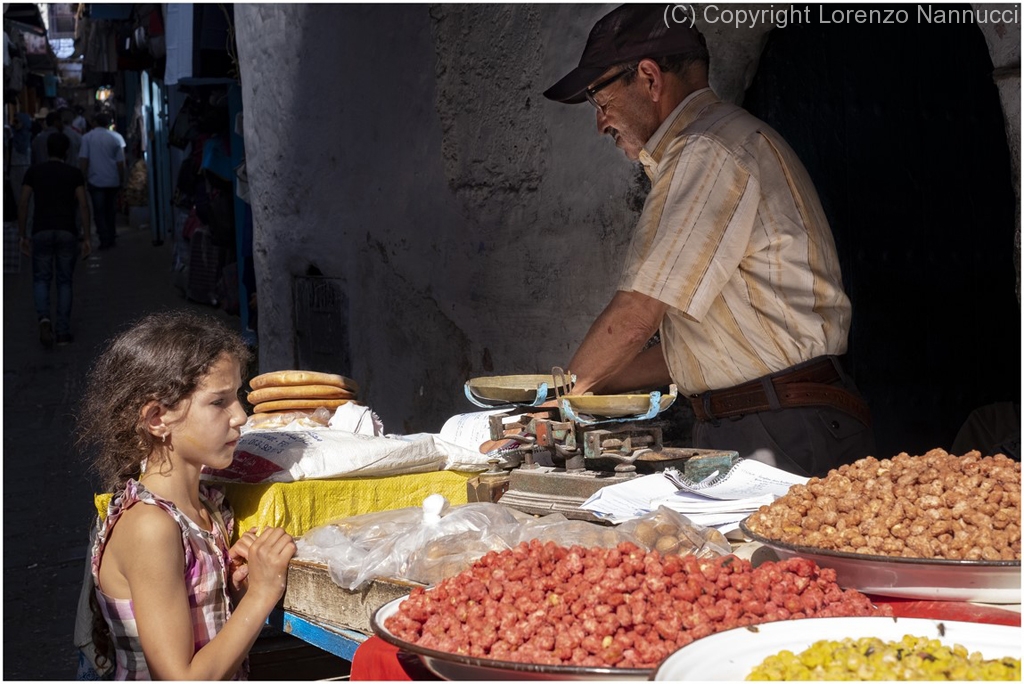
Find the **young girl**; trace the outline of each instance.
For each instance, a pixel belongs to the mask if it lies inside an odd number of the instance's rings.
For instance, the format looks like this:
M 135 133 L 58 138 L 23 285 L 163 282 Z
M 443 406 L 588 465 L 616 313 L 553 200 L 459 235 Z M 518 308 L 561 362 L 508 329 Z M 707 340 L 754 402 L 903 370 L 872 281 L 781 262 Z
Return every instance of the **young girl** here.
M 242 370 L 250 355 L 240 337 L 215 320 L 181 312 L 150 315 L 116 338 L 98 360 L 91 373 L 80 424 L 81 438 L 98 449 L 96 466 L 114 495 L 92 551 L 92 573 L 96 588 L 95 595 L 103 622 L 94 627 L 94 641 L 101 656 L 111 653 L 102 646 L 113 644 L 117 679 L 211 680 L 246 677 L 243 663 L 267 617 L 284 593 L 288 563 L 296 549 L 293 539 L 281 529 L 250 530 L 228 549 L 234 519 L 221 493 L 199 484 L 202 467 L 223 468 L 229 466 L 246 417 L 238 398 Z

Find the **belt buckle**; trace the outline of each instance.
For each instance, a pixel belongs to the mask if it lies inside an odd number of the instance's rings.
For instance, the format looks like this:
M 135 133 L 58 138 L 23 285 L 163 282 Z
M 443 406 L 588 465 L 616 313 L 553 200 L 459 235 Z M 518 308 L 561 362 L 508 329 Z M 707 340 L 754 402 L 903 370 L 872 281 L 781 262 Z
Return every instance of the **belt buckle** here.
M 701 407 L 706 417 L 706 422 L 710 422 L 714 427 L 718 427 L 720 424 L 720 419 L 716 417 L 711 408 L 711 399 L 712 391 L 709 390 L 702 393 L 693 395 L 694 399 L 699 399 Z

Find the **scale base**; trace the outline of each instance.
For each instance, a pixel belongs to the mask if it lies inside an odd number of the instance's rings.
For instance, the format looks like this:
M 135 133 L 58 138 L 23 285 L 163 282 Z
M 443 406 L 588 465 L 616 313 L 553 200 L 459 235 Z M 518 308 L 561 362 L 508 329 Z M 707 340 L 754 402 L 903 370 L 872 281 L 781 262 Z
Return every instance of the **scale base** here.
M 539 466 L 532 469 L 517 468 L 510 472 L 509 488 L 499 499 L 500 503 L 518 511 L 541 516 L 560 512 L 568 518 L 596 522 L 607 522 L 588 511 L 579 508 L 588 498 L 605 486 L 627 482 L 636 476 L 632 474 L 619 474 L 584 470 L 570 473 L 558 468 Z
M 515 468 L 509 471 L 508 488 L 497 500 L 502 504 L 522 512 L 541 516 L 553 513 L 562 513 L 566 518 L 604 523 L 608 522 L 579 507 L 590 497 L 604 487 L 630 481 L 636 477 L 674 467 L 682 471 L 684 477 L 692 481 L 699 481 L 716 471 L 724 473 L 739 459 L 737 452 L 699 449 L 664 448 L 661 452 L 650 452 L 635 460 L 636 472 L 626 473 L 592 470 L 565 471 L 565 469 L 543 465 Z

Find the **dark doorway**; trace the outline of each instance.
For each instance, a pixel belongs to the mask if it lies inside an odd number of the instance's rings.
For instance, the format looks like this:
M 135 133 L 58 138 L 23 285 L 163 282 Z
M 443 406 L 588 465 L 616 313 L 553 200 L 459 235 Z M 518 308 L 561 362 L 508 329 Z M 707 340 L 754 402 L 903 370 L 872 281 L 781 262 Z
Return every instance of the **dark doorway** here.
M 781 132 L 801 156 L 816 184 L 834 233 L 846 288 L 854 307 L 846 366 L 872 405 L 878 457 L 888 457 L 903 451 L 916 455 L 934 447 L 950 448 L 960 426 L 974 408 L 997 401 L 1020 401 L 1021 373 L 1020 304 L 1016 298 L 1013 253 L 1016 202 L 1002 113 L 985 39 L 975 23 L 934 25 L 917 21 L 916 6 L 899 5 L 911 13 L 909 22 L 899 25 L 794 24 L 771 32 L 744 106 Z M 943 5 L 959 12 L 969 5 Z

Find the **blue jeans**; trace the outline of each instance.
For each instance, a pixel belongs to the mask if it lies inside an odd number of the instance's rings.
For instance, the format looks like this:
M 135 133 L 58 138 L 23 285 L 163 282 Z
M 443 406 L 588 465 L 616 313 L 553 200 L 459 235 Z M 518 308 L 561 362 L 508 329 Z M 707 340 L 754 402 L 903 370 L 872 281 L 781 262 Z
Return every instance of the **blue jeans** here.
M 88 190 L 92 201 L 93 217 L 97 235 L 101 246 L 105 247 L 113 245 L 116 240 L 116 201 L 119 187 L 100 187 L 89 185 Z
M 57 310 L 55 330 L 57 335 L 67 335 L 71 333 L 70 320 L 72 304 L 72 279 L 74 267 L 79 249 L 78 237 L 70 231 L 58 230 L 45 230 L 32 235 L 32 255 L 33 289 L 36 310 L 39 318 L 51 318 L 50 307 L 50 283 L 56 272 Z

